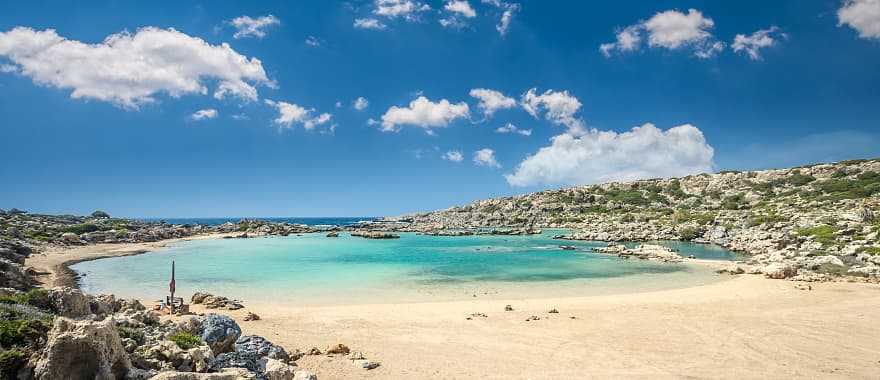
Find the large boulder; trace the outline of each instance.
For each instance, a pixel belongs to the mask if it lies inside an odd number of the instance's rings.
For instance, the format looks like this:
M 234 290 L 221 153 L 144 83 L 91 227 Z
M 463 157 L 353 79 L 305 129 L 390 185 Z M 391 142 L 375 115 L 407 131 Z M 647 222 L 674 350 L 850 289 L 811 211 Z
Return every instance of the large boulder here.
M 256 373 L 262 373 L 264 369 L 263 364 L 260 360 L 259 356 L 251 352 L 228 352 L 217 355 L 214 359 L 209 370 L 212 372 L 216 372 L 226 368 L 243 368 Z
M 8 288 L 12 288 L 20 290 L 27 290 L 36 285 L 35 281 L 28 274 L 26 270 L 21 265 L 3 258 L 0 258 L 0 287 Z
M 200 335 L 203 341 L 207 343 L 215 354 L 219 354 L 232 351 L 235 342 L 241 335 L 241 329 L 233 319 L 227 316 L 212 314 L 208 314 L 202 322 Z
M 266 359 L 263 375 L 266 380 L 292 380 L 295 375 L 295 367 L 287 364 L 279 360 L 271 359 Z
M 54 308 L 60 316 L 71 318 L 81 318 L 91 314 L 91 301 L 88 296 L 78 289 L 67 287 L 56 287 L 49 290 L 49 297 L 51 300 Z
M 776 262 L 777 263 L 772 263 L 762 268 L 761 271 L 767 278 L 776 279 L 783 279 L 791 277 L 797 275 L 797 268 L 790 264 L 786 263 L 782 263 Z
M 73 380 L 80 379 L 86 380 L 99 379 L 103 380 L 122 379 L 131 367 L 128 357 L 125 351 L 113 321 L 109 319 L 102 321 L 78 321 L 60 317 L 55 320 L 53 328 L 49 331 L 47 343 L 40 356 L 35 367 L 35 379 L 42 380 L 69 379 Z
M 150 379 L 151 380 L 248 380 L 257 378 L 255 374 L 243 368 L 229 368 L 217 373 L 203 373 L 181 372 L 172 371 L 162 372 Z
M 185 350 L 180 348 L 177 344 L 171 341 L 165 340 L 156 343 L 148 347 L 144 347 L 137 350 L 134 356 L 136 365 L 142 367 L 158 370 L 170 369 L 172 368 L 178 371 L 189 372 L 207 372 L 214 359 L 213 353 L 207 345 L 203 345 Z
M 254 335 L 243 335 L 235 343 L 234 347 L 236 352 L 244 352 L 256 354 L 259 357 L 265 357 L 282 361 L 286 363 L 291 359 L 283 347 L 276 345 L 260 336 Z

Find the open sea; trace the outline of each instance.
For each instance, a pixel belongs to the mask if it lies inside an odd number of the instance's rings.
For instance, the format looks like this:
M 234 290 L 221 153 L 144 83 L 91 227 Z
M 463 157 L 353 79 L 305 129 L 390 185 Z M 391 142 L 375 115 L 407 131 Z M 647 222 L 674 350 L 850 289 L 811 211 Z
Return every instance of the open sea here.
M 661 263 L 592 253 L 590 248 L 607 244 L 602 242 L 563 241 L 550 238 L 563 230 L 545 230 L 543 234 L 527 236 L 482 236 L 440 237 L 403 233 L 400 239 L 376 240 L 353 237 L 344 232 L 337 238 L 328 238 L 323 234 L 237 239 L 195 240 L 177 243 L 158 251 L 142 255 L 104 259 L 76 264 L 72 268 L 82 275 L 81 284 L 85 291 L 93 293 L 114 293 L 118 296 L 135 297 L 149 300 L 162 298 L 167 292 L 172 260 L 176 262 L 176 278 L 178 293 L 185 297 L 196 291 L 206 291 L 249 302 L 309 305 L 441 301 L 471 299 L 476 296 L 506 299 L 582 296 L 656 290 L 693 286 L 722 280 L 711 269 L 691 264 Z M 735 254 L 716 246 L 677 242 L 660 242 L 679 250 L 682 255 L 715 260 L 731 260 Z M 574 245 L 577 250 L 562 250 L 559 245 Z M 338 224 L 323 219 L 319 224 Z

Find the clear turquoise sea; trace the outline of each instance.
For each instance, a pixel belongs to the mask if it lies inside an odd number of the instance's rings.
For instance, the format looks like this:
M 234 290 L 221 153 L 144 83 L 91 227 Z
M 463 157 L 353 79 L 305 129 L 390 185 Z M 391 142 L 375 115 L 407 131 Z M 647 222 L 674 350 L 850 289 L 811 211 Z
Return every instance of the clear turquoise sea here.
M 554 240 L 550 237 L 562 231 L 546 231 L 537 236 L 490 236 L 436 237 L 405 233 L 395 240 L 374 240 L 352 237 L 343 232 L 339 238 L 327 238 L 322 234 L 244 239 L 198 240 L 178 243 L 162 250 L 143 255 L 104 259 L 77 264 L 72 268 L 83 275 L 81 282 L 83 289 L 92 293 L 113 293 L 127 297 L 159 299 L 167 292 L 172 259 L 176 262 L 178 292 L 187 297 L 194 291 L 206 291 L 252 302 L 273 302 L 304 305 L 433 301 L 471 299 L 475 296 L 508 299 L 592 295 L 654 290 L 698 285 L 720 280 L 710 269 L 692 265 L 630 260 L 589 252 L 590 248 L 606 244 L 601 242 L 571 242 Z M 730 252 L 715 246 L 668 242 L 686 256 L 692 254 L 700 258 L 726 260 L 734 258 Z M 561 250 L 559 245 L 575 245 L 577 250 Z

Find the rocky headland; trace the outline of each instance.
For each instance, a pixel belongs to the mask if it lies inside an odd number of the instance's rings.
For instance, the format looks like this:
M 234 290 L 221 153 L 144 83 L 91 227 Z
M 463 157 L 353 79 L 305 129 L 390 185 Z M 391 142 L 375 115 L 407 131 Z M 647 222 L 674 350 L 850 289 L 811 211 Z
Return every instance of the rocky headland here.
M 769 277 L 813 281 L 840 279 L 878 282 L 880 275 L 880 158 L 813 165 L 795 168 L 755 171 L 729 171 L 676 178 L 618 182 L 545 191 L 518 196 L 485 200 L 443 210 L 382 219 L 386 229 L 418 232 L 441 236 L 456 236 L 490 228 L 509 229 L 567 228 L 573 231 L 559 239 L 619 242 L 646 242 L 664 240 L 677 240 L 716 244 L 746 255 L 742 262 L 726 271 L 733 273 L 758 273 Z M 607 250 L 617 251 L 615 244 Z

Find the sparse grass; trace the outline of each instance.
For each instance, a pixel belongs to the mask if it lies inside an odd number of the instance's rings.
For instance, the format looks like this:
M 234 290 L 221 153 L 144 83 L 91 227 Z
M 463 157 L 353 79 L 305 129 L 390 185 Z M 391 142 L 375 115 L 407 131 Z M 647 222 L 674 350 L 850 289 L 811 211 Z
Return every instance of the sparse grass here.
M 67 227 L 62 231 L 67 232 L 74 233 L 78 235 L 85 233 L 94 232 L 100 230 L 100 228 L 98 225 L 91 223 L 84 223 L 80 224 L 77 224 Z
M 682 240 L 690 241 L 700 236 L 701 234 L 699 229 L 692 227 L 685 227 L 678 230 L 678 233 Z
M 51 299 L 49 298 L 49 294 L 47 290 L 39 288 L 36 288 L 20 294 L 0 297 L 0 303 L 9 304 L 20 304 L 33 306 L 43 310 L 52 311 L 53 308 Z
M 201 337 L 185 332 L 179 332 L 175 334 L 168 337 L 168 339 L 176 344 L 180 348 L 186 350 L 197 347 L 202 343 Z
M 732 210 L 739 210 L 747 207 L 744 194 L 740 193 L 738 194 L 726 197 L 723 199 L 721 206 L 723 209 Z
M 27 354 L 21 350 L 12 348 L 0 351 L 0 376 L 4 379 L 13 379 L 17 378 L 19 369 L 26 364 L 27 358 Z
M 789 220 L 789 218 L 778 214 L 775 212 L 768 212 L 770 213 L 759 215 L 755 215 L 750 218 L 748 224 L 751 228 L 752 227 L 764 224 L 774 224 L 780 222 L 785 222 Z

